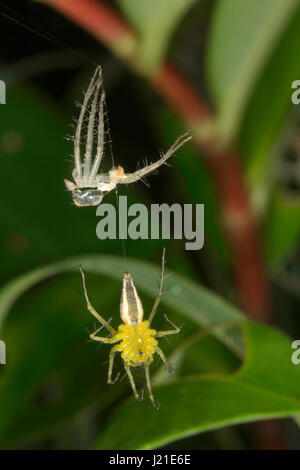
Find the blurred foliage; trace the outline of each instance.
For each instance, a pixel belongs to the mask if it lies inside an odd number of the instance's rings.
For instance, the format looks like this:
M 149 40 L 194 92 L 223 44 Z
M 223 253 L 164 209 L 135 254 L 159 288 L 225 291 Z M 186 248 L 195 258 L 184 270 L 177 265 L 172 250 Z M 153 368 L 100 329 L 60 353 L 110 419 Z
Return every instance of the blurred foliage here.
M 148 402 L 125 404 L 118 412 L 99 444 L 103 448 L 152 448 L 198 431 L 247 420 L 288 415 L 300 412 L 298 393 L 300 382 L 300 370 L 290 362 L 290 343 L 284 335 L 268 327 L 258 325 L 248 321 L 231 306 L 191 281 L 174 275 L 166 287 L 164 303 L 168 308 L 178 312 L 195 325 L 189 327 L 192 332 L 197 324 L 204 330 L 205 335 L 213 335 L 238 357 L 244 358 L 244 366 L 236 373 L 213 373 L 211 363 L 208 374 L 203 375 L 203 367 L 199 378 L 198 362 L 188 355 L 182 365 L 177 355 L 177 373 L 180 378 L 164 386 L 157 387 L 156 393 L 163 406 L 163 412 L 155 413 Z M 11 361 L 1 378 L 2 427 L 14 424 L 17 431 L 11 433 L 15 438 L 22 428 L 18 420 L 21 415 L 23 423 L 31 422 L 30 431 L 36 430 L 30 419 L 31 413 L 30 404 L 35 408 L 36 402 L 27 397 L 39 395 L 35 388 L 40 379 L 56 364 L 55 377 L 50 376 L 41 387 L 54 387 L 53 396 L 60 401 L 67 400 L 66 407 L 61 404 L 56 408 L 64 410 L 63 415 L 67 419 L 69 410 L 80 409 L 89 401 L 95 401 L 95 396 L 90 396 L 95 388 L 89 384 L 96 374 L 90 364 L 84 367 L 82 349 L 78 336 L 80 323 L 62 312 L 62 307 L 67 310 L 66 300 L 70 295 L 57 291 L 58 297 L 64 300 L 56 305 L 56 297 L 43 294 L 42 302 L 48 298 L 48 308 L 61 318 L 60 322 L 52 315 L 49 323 L 44 310 L 39 317 L 38 326 L 32 311 L 26 321 L 27 327 L 21 329 L 17 352 L 13 351 Z M 107 276 L 119 280 L 126 268 L 131 272 L 138 288 L 154 297 L 157 271 L 146 263 L 94 255 L 74 259 L 44 268 L 35 273 L 29 273 L 14 281 L 0 292 L 2 302 L 0 313 L 5 315 L 11 303 L 36 281 L 67 269 L 74 269 L 81 264 L 85 269 L 104 275 L 101 304 L 109 303 L 115 299 L 116 287 L 111 291 Z M 76 367 L 71 377 L 78 380 L 78 372 L 85 375 L 79 381 L 85 388 L 69 402 L 68 387 L 64 380 L 70 379 L 70 371 L 65 377 L 65 372 L 74 367 L 79 354 L 81 367 Z M 212 355 L 202 338 L 194 337 L 193 342 L 200 341 L 197 357 Z M 31 316 L 35 324 L 22 349 L 22 332 L 27 331 Z M 195 369 L 186 377 L 186 361 L 190 357 Z M 48 350 L 43 362 L 35 360 L 42 348 Z M 49 421 L 45 412 L 43 422 L 38 422 L 40 433 Z M 59 424 L 62 412 L 56 415 L 58 423 L 55 423 L 55 415 L 51 415 L 50 425 Z M 100 391 L 99 405 L 107 404 L 105 393 Z M 230 365 L 234 358 L 224 350 L 226 355 Z M 39 337 L 31 336 L 37 327 Z M 24 367 L 24 360 L 33 370 Z M 240 326 L 244 334 L 244 339 L 240 335 Z M 68 328 L 68 323 L 72 323 L 72 329 Z M 188 332 L 187 328 L 180 341 Z M 115 396 L 110 394 L 109 401 Z M 165 381 L 160 377 L 160 384 Z
M 181 21 L 185 13 L 195 2 L 195 0 L 153 0 L 150 2 L 147 0 L 140 0 L 137 2 L 134 0 L 117 0 L 128 21 L 139 34 L 139 60 L 141 68 L 153 71 L 157 68 L 166 55 L 171 36 L 179 22 Z
M 246 170 L 253 203 L 258 213 L 265 217 L 265 235 L 264 240 L 267 259 L 272 263 L 281 259 L 292 246 L 297 242 L 300 228 L 300 204 L 299 197 L 290 198 L 284 188 L 278 188 L 278 173 L 283 173 L 285 166 L 284 155 L 289 151 L 291 132 L 287 132 L 287 119 L 293 120 L 291 97 L 291 84 L 295 76 L 299 76 L 300 70 L 300 64 L 298 60 L 298 46 L 300 39 L 300 10 L 298 9 L 281 39 L 274 49 L 272 56 L 266 64 L 260 79 L 257 83 L 250 100 L 242 123 L 240 135 L 240 144 L 245 160 Z M 297 135 L 298 127 L 292 124 L 292 135 Z M 284 225 L 287 230 L 281 230 Z
M 254 85 L 260 73 L 278 41 L 293 15 L 298 5 L 297 0 L 266 0 L 262 2 L 258 0 L 221 0 L 216 6 L 211 27 L 208 49 L 208 77 L 218 108 L 218 123 L 221 134 L 225 139 L 232 138 L 238 130 L 240 119 Z
M 88 332 L 94 329 L 93 320 L 85 308 L 80 277 L 76 268 L 80 262 L 87 271 L 90 296 L 98 311 L 118 325 L 118 308 L 122 275 L 125 270 L 132 273 L 143 300 L 145 311 L 149 312 L 157 289 L 162 240 L 126 240 L 127 258 L 123 258 L 120 240 L 98 241 L 95 231 L 97 220 L 94 208 L 80 209 L 73 206 L 62 179 L 71 175 L 72 144 L 65 139 L 72 116 L 78 117 L 72 102 L 82 98 L 81 88 L 87 85 L 93 67 L 74 61 L 70 49 L 56 59 L 52 44 L 0 16 L 5 42 L 1 49 L 2 75 L 8 77 L 7 105 L 1 107 L 0 135 L 1 179 L 1 246 L 0 337 L 7 343 L 7 364 L 0 369 L 0 448 L 152 448 L 169 444 L 176 447 L 176 440 L 222 427 L 266 418 L 293 416 L 300 411 L 299 393 L 300 369 L 291 363 L 291 340 L 276 328 L 252 323 L 234 307 L 235 291 L 231 279 L 230 259 L 218 212 L 218 198 L 210 175 L 192 146 L 182 147 L 171 168 L 164 167 L 151 181 L 151 188 L 139 184 L 119 190 L 132 202 L 205 203 L 205 248 L 199 253 L 186 252 L 182 241 L 170 240 L 167 244 L 167 265 L 170 271 L 162 304 L 154 324 L 158 328 L 165 328 L 162 312 L 166 311 L 175 323 L 184 324 L 181 334 L 161 345 L 176 367 L 176 378 L 170 378 L 156 360 L 152 367 L 154 392 L 161 404 L 160 412 L 153 410 L 148 400 L 138 404 L 133 401 L 129 384 L 125 379 L 111 387 L 105 383 L 109 347 L 88 342 Z M 292 189 L 286 170 L 292 142 L 299 132 L 298 118 L 291 104 L 291 82 L 299 77 L 300 69 L 297 46 L 300 39 L 300 11 L 296 1 L 185 0 L 145 1 L 117 0 L 115 5 L 140 36 L 139 63 L 154 70 L 170 51 L 175 61 L 184 65 L 189 57 L 196 72 L 191 77 L 215 107 L 218 128 L 224 138 L 231 139 L 240 151 L 252 203 L 261 227 L 266 258 L 271 276 L 277 279 L 273 290 L 276 325 L 293 334 L 300 334 L 299 313 L 300 258 L 296 250 L 300 227 L 300 186 Z M 131 75 L 97 43 L 44 5 L 14 1 L 12 6 L 47 30 L 54 28 L 59 38 L 103 66 L 115 161 L 131 171 L 145 154 L 154 160 L 160 148 L 167 148 L 182 130 L 180 123 L 141 81 Z M 222 448 L 219 431 L 207 433 L 206 447 Z M 293 289 L 286 289 L 286 260 L 293 261 Z M 144 371 L 137 371 L 138 386 L 144 386 Z M 226 428 L 230 440 L 236 443 L 235 428 Z M 112 159 L 107 148 L 104 169 L 110 168 Z M 116 204 L 113 193 L 106 196 L 106 202 Z M 241 434 L 240 439 L 251 447 L 252 443 Z M 206 31 L 198 29 L 205 19 Z M 297 148 L 292 157 L 300 161 Z M 194 446 L 202 446 L 197 435 Z M 123 369 L 119 358 L 115 367 Z M 199 42 L 205 51 L 199 55 Z
M 248 342 L 248 355 L 244 367 L 236 374 L 227 376 L 223 374 L 216 375 L 212 373 L 192 376 L 158 387 L 157 392 L 158 397 L 165 404 L 160 415 L 155 414 L 144 404 L 139 407 L 137 403 L 128 404 L 120 408 L 104 435 L 97 444 L 97 448 L 106 449 L 151 449 L 162 445 L 168 442 L 206 430 L 213 429 L 234 423 L 278 416 L 282 416 L 299 413 L 300 403 L 298 396 L 300 375 L 299 370 L 291 364 L 289 351 L 290 343 L 279 333 L 260 325 L 256 325 L 249 322 L 245 329 L 245 338 Z M 274 367 L 278 373 L 274 375 Z M 260 361 L 263 354 L 264 360 Z

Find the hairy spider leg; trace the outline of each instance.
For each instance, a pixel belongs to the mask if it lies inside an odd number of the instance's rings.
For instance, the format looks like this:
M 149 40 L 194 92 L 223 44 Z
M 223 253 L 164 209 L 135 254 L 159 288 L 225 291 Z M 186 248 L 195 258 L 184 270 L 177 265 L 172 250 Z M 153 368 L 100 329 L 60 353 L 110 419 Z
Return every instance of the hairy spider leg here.
M 171 324 L 173 327 L 173 329 L 171 330 L 161 331 L 157 331 L 155 335 L 155 337 L 161 337 L 169 335 L 176 334 L 180 332 L 180 328 L 178 327 L 170 320 L 169 319 L 165 313 L 164 316 L 167 322 Z
M 75 135 L 74 146 L 74 153 L 76 172 L 79 177 L 81 177 L 82 173 L 80 153 L 80 141 L 83 121 L 86 109 L 89 101 L 94 89 L 95 85 L 95 80 L 97 75 L 100 69 L 101 74 L 101 68 L 98 66 L 92 78 L 87 91 L 85 94 L 78 121 Z
M 160 405 L 159 403 L 155 401 L 152 391 L 150 375 L 149 369 L 149 365 L 146 365 L 145 367 L 145 371 L 146 381 L 149 397 L 152 404 L 157 410 L 159 409 Z
M 96 175 L 100 165 L 102 159 L 104 147 L 104 135 L 105 137 L 104 128 L 104 107 L 105 93 L 103 89 L 102 92 L 100 100 L 99 113 L 98 134 L 97 150 L 96 154 L 90 175 L 90 178 L 93 179 Z
M 116 383 L 120 375 L 120 373 L 118 372 L 114 380 L 112 380 L 112 375 L 113 369 L 114 359 L 116 352 L 120 352 L 121 351 L 119 347 L 119 345 L 116 345 L 112 348 L 111 348 L 109 356 L 109 362 L 108 377 L 107 382 L 108 384 L 112 384 Z
M 174 369 L 165 356 L 162 350 L 157 346 L 155 346 L 155 350 L 161 358 L 165 365 L 169 373 L 175 374 L 175 370 Z
M 188 141 L 191 140 L 192 136 L 190 132 L 188 132 L 177 138 L 175 142 L 163 156 L 162 158 L 152 164 L 148 165 L 141 169 L 129 174 L 125 173 L 123 177 L 118 178 L 117 183 L 120 184 L 126 184 L 136 182 L 144 177 L 148 174 L 152 172 L 164 163 L 183 145 Z
M 160 283 L 158 293 L 156 298 L 151 312 L 148 319 L 149 323 L 150 325 L 155 315 L 156 314 L 159 303 L 160 303 L 163 292 L 164 273 L 165 265 L 165 248 L 163 248 L 162 258 L 161 267 Z
M 140 397 L 139 393 L 138 395 L 136 388 L 132 373 L 131 372 L 130 366 L 124 361 L 124 367 L 129 379 L 134 395 L 136 400 L 141 401 L 143 400 L 143 390 Z
M 81 266 L 79 266 L 79 269 L 81 273 L 83 286 L 84 294 L 87 306 L 87 309 L 97 318 L 99 322 L 107 328 L 112 335 L 115 335 L 117 332 L 114 328 L 109 325 L 106 321 L 95 309 L 90 302 L 87 291 L 85 276 L 85 275 Z M 94 335 L 94 333 L 91 334 L 91 339 L 97 339 L 97 337 L 96 336 L 92 338 L 92 335 Z M 114 338 L 104 338 L 107 339 L 111 340 Z M 111 343 L 111 341 L 102 341 L 105 342 Z
M 102 79 L 101 69 L 99 69 L 99 76 L 96 81 L 96 85 L 93 91 L 93 96 L 90 113 L 89 112 L 88 128 L 85 157 L 84 160 L 84 170 L 83 174 L 84 178 L 89 178 L 90 174 L 91 167 L 92 149 L 93 151 L 94 133 L 95 119 L 97 108 L 98 97 L 101 83 Z

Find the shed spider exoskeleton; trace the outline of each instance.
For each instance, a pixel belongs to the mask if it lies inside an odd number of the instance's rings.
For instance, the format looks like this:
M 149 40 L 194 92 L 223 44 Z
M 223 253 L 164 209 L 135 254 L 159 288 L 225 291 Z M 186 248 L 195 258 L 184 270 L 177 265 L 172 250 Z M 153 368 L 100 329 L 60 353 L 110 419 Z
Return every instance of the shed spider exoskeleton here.
M 175 325 L 164 315 L 166 320 L 172 325 L 173 329 L 165 331 L 159 331 L 149 328 L 156 312 L 162 296 L 163 288 L 165 256 L 165 250 L 163 250 L 160 282 L 158 294 L 156 298 L 151 312 L 148 319 L 143 321 L 143 307 L 133 282 L 131 275 L 127 272 L 124 274 L 120 306 L 120 313 L 122 322 L 116 331 L 101 315 L 100 316 L 91 304 L 88 297 L 84 272 L 80 266 L 82 278 L 84 293 L 88 309 L 99 321 L 103 325 L 97 330 L 89 335 L 91 339 L 104 343 L 115 344 L 110 351 L 109 357 L 108 378 L 107 383 L 112 384 L 118 380 L 119 374 L 112 381 L 112 373 L 115 353 L 120 352 L 124 363 L 124 367 L 129 379 L 135 398 L 139 401 L 143 399 L 143 394 L 139 395 L 137 392 L 131 369 L 135 367 L 145 367 L 146 382 L 150 400 L 155 408 L 159 409 L 159 403 L 155 402 L 152 392 L 149 370 L 149 366 L 153 360 L 153 356 L 156 352 L 164 363 L 167 369 L 171 373 L 175 373 L 173 368 L 158 345 L 157 338 L 177 333 L 181 330 Z M 103 337 L 96 335 L 104 326 L 112 335 L 112 337 Z
M 95 206 L 100 204 L 105 193 L 111 191 L 119 184 L 126 184 L 135 182 L 143 178 L 163 164 L 186 142 L 191 139 L 191 134 L 188 132 L 178 138 L 166 153 L 156 162 L 148 165 L 132 173 L 127 174 L 121 166 L 112 169 L 107 173 L 98 172 L 103 155 L 104 149 L 104 119 L 105 95 L 102 84 L 102 74 L 101 67 L 98 65 L 85 95 L 77 125 L 74 140 L 74 151 L 75 167 L 72 174 L 74 182 L 64 179 L 65 183 L 68 190 L 72 192 L 73 202 L 78 206 Z M 80 150 L 83 131 L 83 124 L 87 119 L 87 132 L 85 148 L 84 163 L 81 162 Z M 94 158 L 92 158 L 94 146 L 96 153 Z M 95 137 L 97 137 L 97 143 L 93 142 Z

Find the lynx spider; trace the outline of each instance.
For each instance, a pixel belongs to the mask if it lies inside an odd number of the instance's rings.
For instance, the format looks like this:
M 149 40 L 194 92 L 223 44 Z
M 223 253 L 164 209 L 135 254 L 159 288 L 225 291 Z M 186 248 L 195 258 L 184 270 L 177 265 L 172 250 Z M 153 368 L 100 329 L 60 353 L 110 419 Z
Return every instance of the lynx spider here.
M 72 174 L 74 182 L 65 179 L 64 181 L 68 190 L 72 192 L 72 197 L 75 205 L 80 207 L 87 206 L 95 206 L 101 203 L 104 194 L 116 188 L 117 184 L 128 184 L 140 180 L 163 164 L 185 143 L 191 139 L 191 134 L 188 132 L 177 138 L 175 142 L 163 156 L 159 160 L 140 169 L 132 173 L 125 173 L 122 167 L 113 168 L 107 173 L 98 172 L 104 152 L 104 122 L 105 94 L 103 89 L 102 68 L 98 66 L 93 76 L 86 93 L 85 94 L 78 121 L 74 139 L 74 156 L 75 166 Z M 84 159 L 83 164 L 81 161 L 80 148 L 83 131 L 83 124 L 86 118 L 88 123 Z M 94 137 L 97 137 L 95 158 L 93 156 Z M 95 122 L 98 114 L 98 123 Z M 96 132 L 95 136 L 95 127 L 97 127 Z
M 167 369 L 171 373 L 175 373 L 173 368 L 158 345 L 157 338 L 173 334 L 179 333 L 180 329 L 174 324 L 164 315 L 166 320 L 170 323 L 173 329 L 164 331 L 158 331 L 150 328 L 151 323 L 157 311 L 162 295 L 163 291 L 165 256 L 165 249 L 163 250 L 160 282 L 159 289 L 150 314 L 148 320 L 143 320 L 143 307 L 132 278 L 130 274 L 126 272 L 123 279 L 120 307 L 120 313 L 122 322 L 116 330 L 98 313 L 91 304 L 88 296 L 84 272 L 80 266 L 82 278 L 84 293 L 88 310 L 95 316 L 102 325 L 99 329 L 89 335 L 92 340 L 110 344 L 116 344 L 111 348 L 109 356 L 108 379 L 108 384 L 113 384 L 119 379 L 119 372 L 113 381 L 112 374 L 115 354 L 120 351 L 123 361 L 125 370 L 128 376 L 135 398 L 139 401 L 143 400 L 143 393 L 138 394 L 132 373 L 130 368 L 145 367 L 146 382 L 150 400 L 154 407 L 158 410 L 159 404 L 154 399 L 151 385 L 149 367 L 153 360 L 153 356 L 156 352 L 164 363 Z M 110 337 L 102 337 L 97 334 L 104 326 L 112 336 Z

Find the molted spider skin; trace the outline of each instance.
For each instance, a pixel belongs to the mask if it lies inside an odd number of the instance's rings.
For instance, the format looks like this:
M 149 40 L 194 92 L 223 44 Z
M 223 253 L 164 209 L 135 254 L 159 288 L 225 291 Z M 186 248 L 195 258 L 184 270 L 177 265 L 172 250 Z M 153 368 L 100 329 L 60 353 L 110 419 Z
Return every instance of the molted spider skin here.
M 178 138 L 165 154 L 157 161 L 142 168 L 132 173 L 125 173 L 124 169 L 120 166 L 114 167 L 107 173 L 100 173 L 100 166 L 104 152 L 104 147 L 105 127 L 104 123 L 105 95 L 103 87 L 103 80 L 101 67 L 97 67 L 85 95 L 81 109 L 74 138 L 74 168 L 72 173 L 74 182 L 65 180 L 66 188 L 72 192 L 73 200 L 78 207 L 95 206 L 101 203 L 104 193 L 111 191 L 119 184 L 128 184 L 136 182 L 144 178 L 166 162 L 183 144 L 192 138 L 190 132 L 188 132 Z M 102 193 L 102 197 L 98 194 L 86 191 L 95 189 Z M 85 151 L 82 159 L 82 147 L 85 146 Z M 85 192 L 81 193 L 77 191 L 84 188 Z M 85 136 L 85 122 L 87 127 L 87 131 Z

